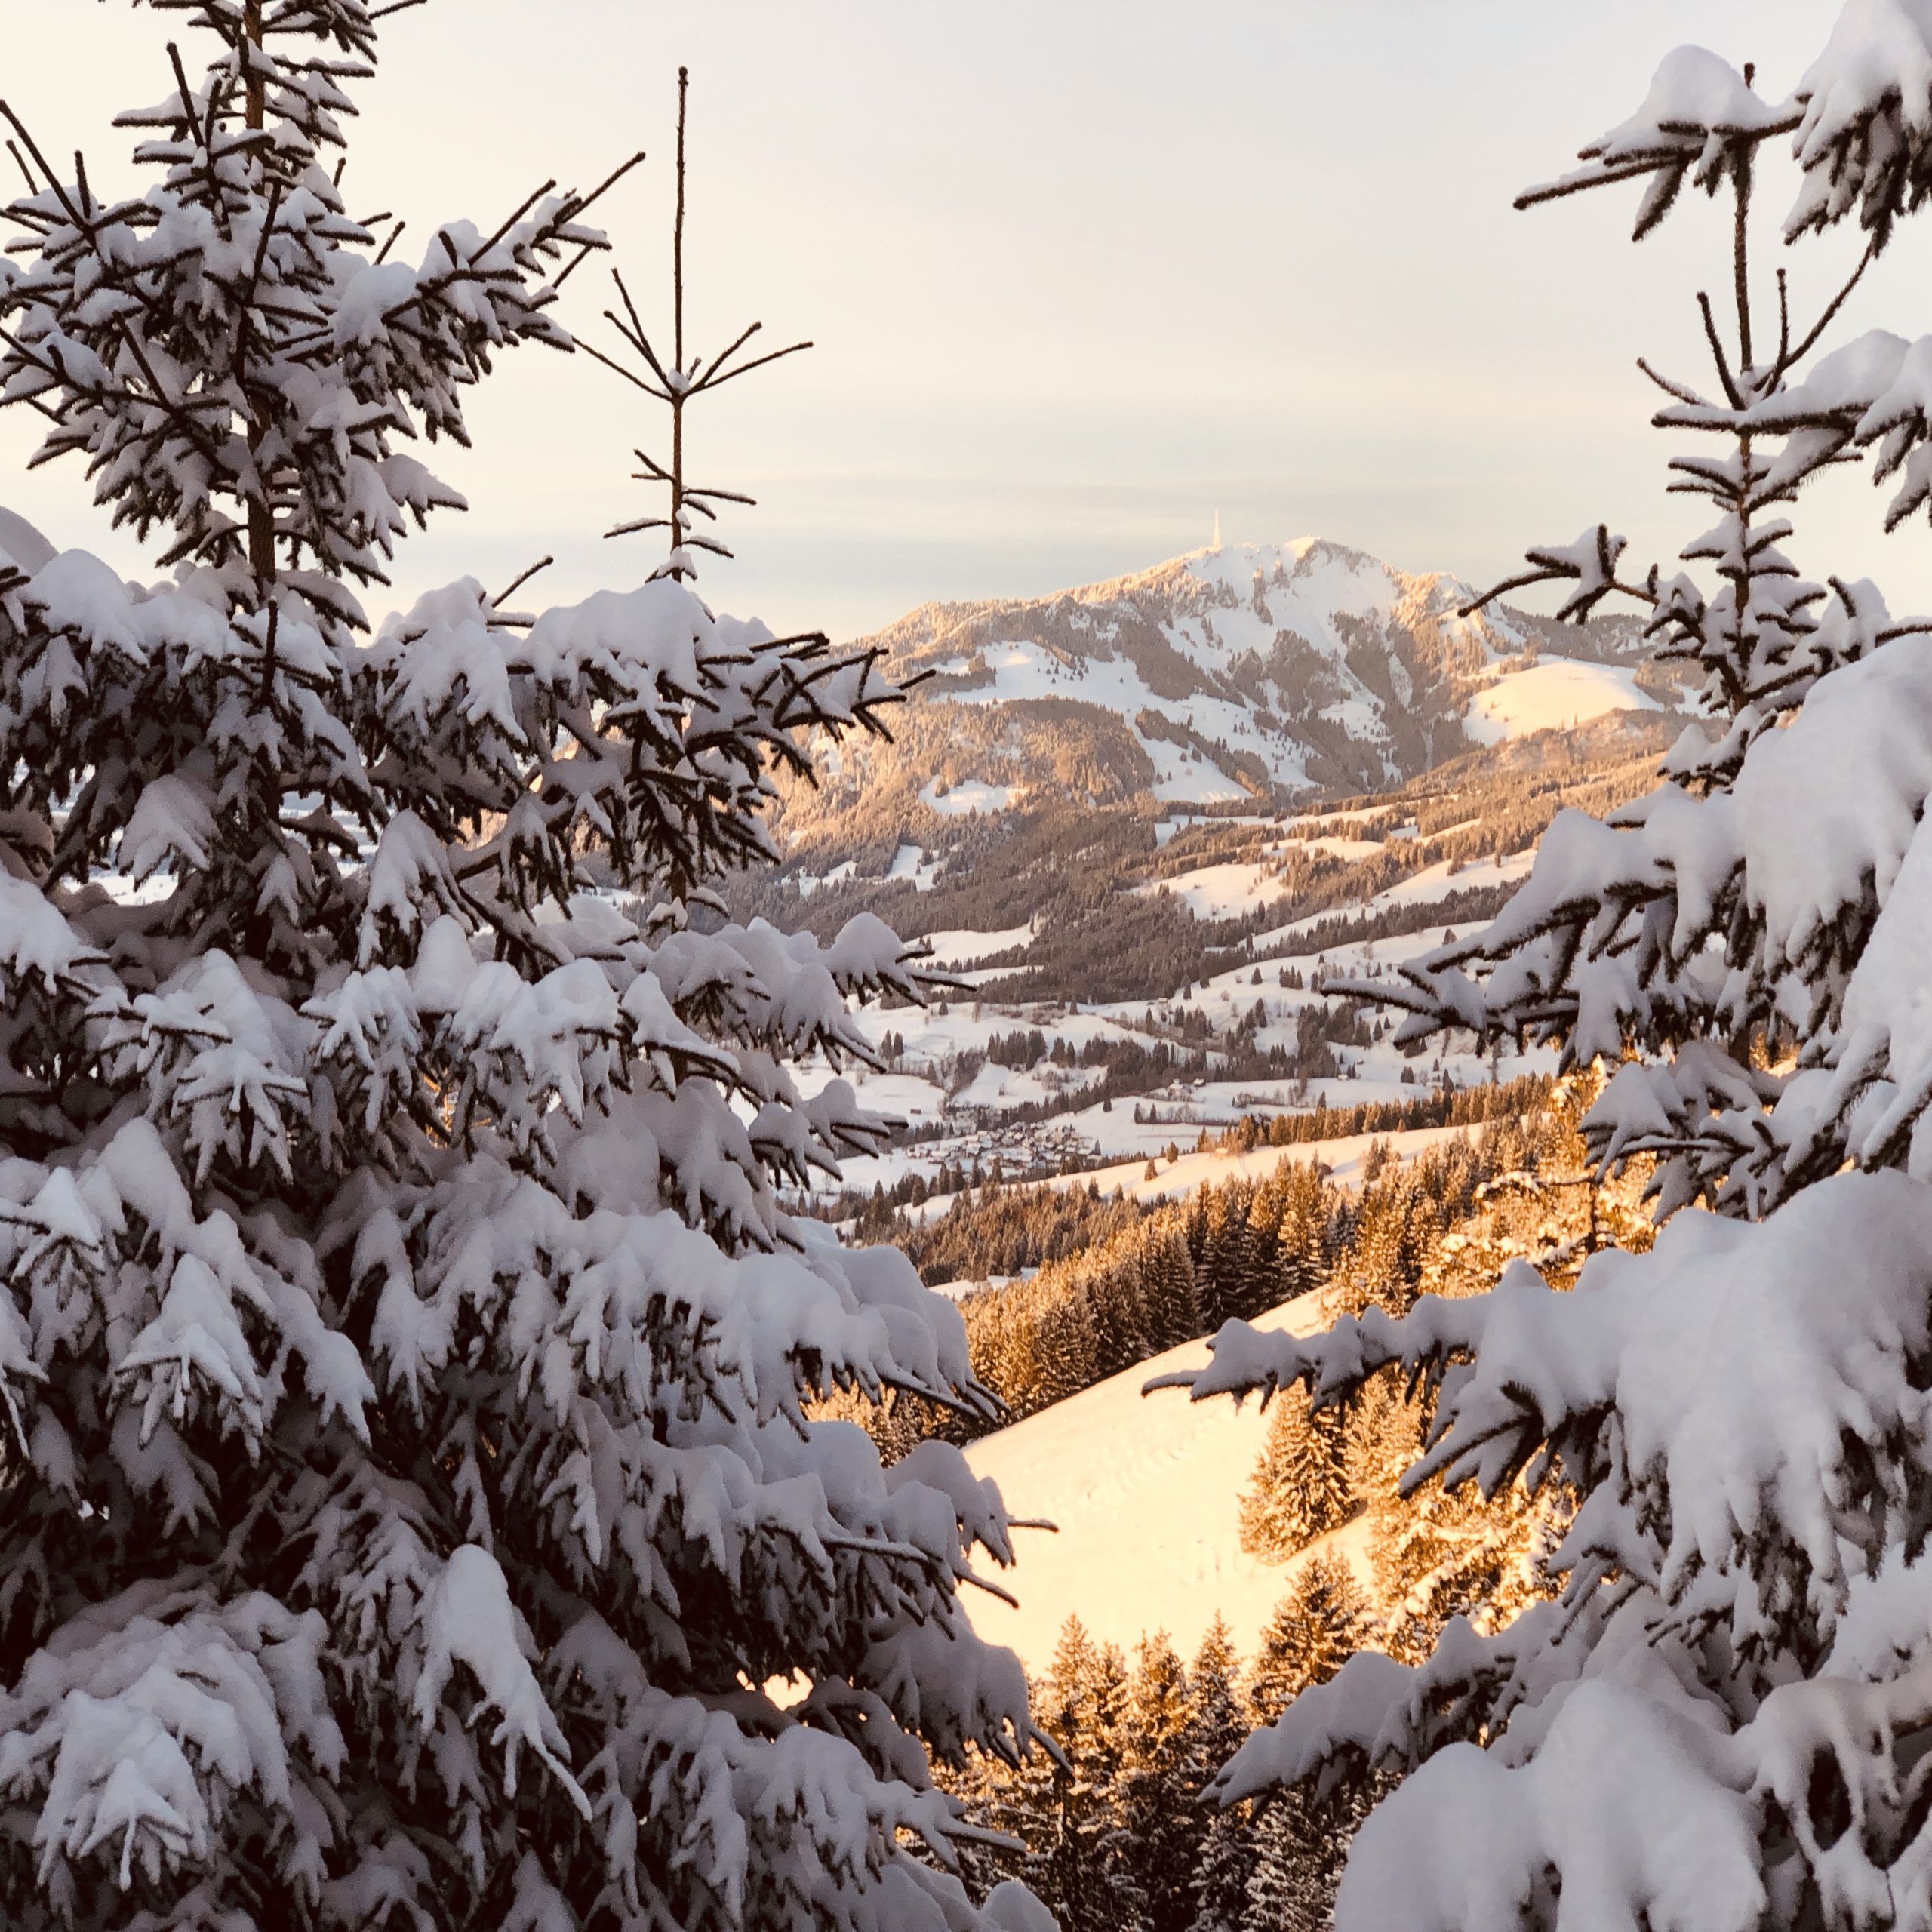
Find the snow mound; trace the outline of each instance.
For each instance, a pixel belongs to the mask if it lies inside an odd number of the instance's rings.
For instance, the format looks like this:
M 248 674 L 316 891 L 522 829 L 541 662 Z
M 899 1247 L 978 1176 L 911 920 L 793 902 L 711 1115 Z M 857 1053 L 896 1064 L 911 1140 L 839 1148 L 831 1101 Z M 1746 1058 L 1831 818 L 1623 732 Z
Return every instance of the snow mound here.
M 15 512 L 0 505 L 0 553 L 4 553 L 30 575 L 53 561 L 57 553 L 54 546 L 30 523 Z
M 1024 788 L 977 780 L 964 780 L 942 792 L 937 780 L 919 793 L 921 801 L 941 817 L 951 817 L 981 812 L 1004 811 L 1014 803 Z
M 1261 864 L 1224 863 L 1199 868 L 1171 878 L 1155 880 L 1135 889 L 1142 896 L 1168 891 L 1183 902 L 1195 919 L 1223 919 L 1244 914 L 1282 897 L 1287 890 L 1285 882 Z
M 1029 924 L 992 931 L 968 928 L 949 929 L 928 934 L 920 943 L 930 949 L 931 965 L 941 969 L 960 968 L 1009 951 L 1026 943 L 1032 936 L 1033 927 Z
M 1464 729 L 1471 740 L 1485 746 L 1543 730 L 1577 725 L 1618 710 L 1657 711 L 1663 708 L 1637 685 L 1635 671 L 1624 666 L 1548 657 L 1532 669 L 1506 675 L 1478 695 L 1465 716 Z

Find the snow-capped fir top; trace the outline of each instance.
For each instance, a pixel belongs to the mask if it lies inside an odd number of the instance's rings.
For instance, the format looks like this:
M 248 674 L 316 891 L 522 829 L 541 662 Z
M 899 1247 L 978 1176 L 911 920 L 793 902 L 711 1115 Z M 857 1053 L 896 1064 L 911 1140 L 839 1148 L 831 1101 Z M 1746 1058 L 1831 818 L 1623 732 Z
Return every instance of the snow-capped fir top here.
M 1668 214 L 1686 180 L 1715 195 L 1762 144 L 1789 132 L 1801 172 L 1798 192 L 1783 224 L 1787 238 L 1832 226 L 1856 211 L 1860 225 L 1882 246 L 1899 217 L 1921 205 L 1932 182 L 1932 14 L 1922 0 L 1846 0 L 1823 48 L 1784 102 L 1755 91 L 1752 77 L 1703 48 L 1674 48 L 1658 66 L 1644 100 L 1633 114 L 1579 151 L 1585 167 L 1524 194 L 1519 206 L 1615 180 L 1650 177 L 1635 217 L 1635 235 L 1641 239 Z
M 1635 232 L 1640 237 L 1662 220 L 1686 179 L 1710 194 L 1721 188 L 1741 147 L 1793 126 L 1795 117 L 1761 100 L 1738 70 L 1718 56 L 1695 45 L 1674 49 L 1660 65 L 1643 103 L 1635 114 L 1581 149 L 1579 157 L 1595 166 L 1564 179 L 1566 186 L 1648 174 L 1654 177 L 1639 208 Z M 1532 189 L 1531 197 L 1550 192 Z
M 1639 239 L 1657 226 L 1672 208 L 1686 180 L 1714 196 L 1749 161 L 1758 143 L 1799 125 L 1795 106 L 1777 109 L 1755 94 L 1746 75 L 1715 54 L 1693 45 L 1674 49 L 1659 66 L 1644 100 L 1634 114 L 1579 150 L 1585 167 L 1524 192 L 1516 202 L 1519 208 L 1608 183 L 1650 177 L 1636 216 L 1634 235 Z
M 374 54 L 376 14 L 352 0 L 205 0 L 183 8 L 219 39 L 212 66 L 134 120 L 159 183 L 120 200 L 50 174 L 12 209 L 28 245 L 0 273 L 3 394 L 53 412 L 47 453 L 84 455 L 115 515 L 162 537 L 172 579 L 143 586 L 0 522 L 0 1407 L 12 1506 L 0 1533 L 0 1918 L 86 1927 L 611 1927 L 726 1932 L 793 1922 L 897 1932 L 1032 1927 L 1023 1894 L 979 1910 L 937 1866 L 967 1826 L 928 1775 L 928 1752 L 1020 1749 L 1032 1735 L 1019 1663 L 975 1639 L 958 1601 L 977 1555 L 1013 1559 L 1004 1505 L 940 1442 L 888 1470 L 858 1427 L 813 1419 L 813 1398 L 841 1388 L 989 1413 L 958 1316 L 894 1251 L 848 1251 L 780 1198 L 883 1134 L 838 1078 L 807 1100 L 790 1063 L 867 1056 L 851 1001 L 922 993 L 916 961 L 872 918 L 826 942 L 718 917 L 713 884 L 771 851 L 761 817 L 774 761 L 804 770 L 803 736 L 880 728 L 894 693 L 872 662 L 720 616 L 670 580 L 526 616 L 468 581 L 429 594 L 365 643 L 356 598 L 412 520 L 454 499 L 397 441 L 463 431 L 460 394 L 506 346 L 570 341 L 550 311 L 586 198 L 545 195 L 493 229 L 448 224 L 410 266 L 347 214 L 325 162 Z
M 6 211 L 37 245 L 26 263 L 0 266 L 0 298 L 12 323 L 0 365 L 6 399 L 60 404 L 42 454 L 85 454 L 96 477 L 97 497 L 141 535 L 168 529 L 164 564 L 189 561 L 214 571 L 229 601 L 258 609 L 292 594 L 328 629 L 361 623 L 359 609 L 335 580 L 375 583 L 408 524 L 461 500 L 395 443 L 422 434 L 466 441 L 460 397 L 499 349 L 531 340 L 566 346 L 549 277 L 569 252 L 605 245 L 578 218 L 587 198 L 544 192 L 487 234 L 466 221 L 445 224 L 426 241 L 417 263 L 380 258 L 374 235 L 348 214 L 327 155 L 343 145 L 343 82 L 368 71 L 312 45 L 320 33 L 374 48 L 365 8 L 333 5 L 269 8 L 261 47 L 242 35 L 238 5 L 195 6 L 226 43 L 198 85 L 180 66 L 171 93 L 119 124 L 151 131 L 136 156 L 161 177 L 143 195 L 102 198 L 89 180 L 45 180 Z
M 1654 419 L 1657 426 L 1718 438 L 1729 448 L 1690 449 L 1672 459 L 1673 489 L 1710 499 L 1718 519 L 1682 549 L 1681 561 L 1712 565 L 1720 584 L 1713 592 L 1690 574 L 1618 576 L 1624 546 L 1603 525 L 1570 544 L 1532 549 L 1528 572 L 1487 595 L 1546 581 L 1567 585 L 1561 615 L 1580 618 L 1606 598 L 1628 596 L 1649 608 L 1648 632 L 1663 640 L 1663 652 L 1703 667 L 1708 706 L 1726 728 L 1708 746 L 1687 739 L 1668 769 L 1685 786 L 1700 791 L 1727 786 L 1750 741 L 1800 700 L 1813 679 L 1844 659 L 1846 626 L 1817 609 L 1835 592 L 1860 636 L 1870 633 L 1870 600 L 1805 580 L 1783 547 L 1792 527 L 1774 512 L 1827 465 L 1869 451 L 1878 481 L 1904 472 L 1887 527 L 1931 500 L 1918 358 L 1896 339 L 1875 335 L 1823 356 L 1804 378 L 1798 374 L 1854 285 L 1890 237 L 1889 219 L 1875 220 L 1867 251 L 1845 287 L 1821 304 L 1810 328 L 1794 321 L 1781 271 L 1775 329 L 1755 311 L 1749 257 L 1749 214 L 1766 137 L 1798 125 L 1799 108 L 1766 106 L 1740 72 L 1703 49 L 1685 47 L 1666 57 L 1638 113 L 1583 150 L 1588 167 L 1520 198 L 1519 207 L 1623 180 L 1647 180 L 1636 226 L 1640 236 L 1664 217 L 1686 178 L 1714 195 L 1727 186 L 1735 202 L 1728 303 L 1698 295 L 1715 383 L 1707 392 L 1642 365 L 1669 399 Z M 1875 129 L 1888 72 L 1899 112 L 1932 111 L 1912 63 L 1887 69 L 1874 52 L 1899 24 L 1888 7 L 1847 6 L 1830 46 L 1795 98 L 1815 104 L 1820 89 L 1835 90 L 1841 118 L 1853 90 L 1863 88 Z M 1800 175 L 1841 181 L 1854 162 L 1837 148 L 1800 139 Z
M 297 36 L 332 44 L 339 51 L 358 56 L 359 62 L 372 66 L 375 60 L 378 20 L 398 8 L 383 0 L 372 8 L 367 0 L 266 0 L 260 6 L 261 42 L 269 46 L 278 38 Z M 250 10 L 246 0 L 146 0 L 152 10 L 189 14 L 191 24 L 218 33 L 237 53 L 238 59 L 257 59 L 243 44 Z
M 1497 925 L 1406 970 L 1411 1038 L 1444 1017 L 1560 1041 L 1577 1061 L 1630 1048 L 1676 1054 L 1669 1091 L 1622 1079 L 1589 1127 L 1600 1152 L 1663 1153 L 1659 1196 L 1668 1207 L 1696 1195 L 1761 1208 L 1857 1146 L 1868 1158 L 1898 1158 L 1900 1122 L 1888 1114 L 1880 1137 L 1851 1131 L 1846 1087 L 1873 1069 L 1869 1038 L 1816 1118 L 1823 1069 L 1839 1066 L 1848 1044 L 1835 1031 L 1847 977 L 1896 874 L 1896 855 L 1847 895 L 1843 817 L 1829 801 L 1814 816 L 1793 818 L 1786 808 L 1817 791 L 1792 765 L 1800 746 L 1841 760 L 1866 727 L 1884 731 L 1858 693 L 1896 692 L 1921 654 L 1907 653 L 1868 681 L 1862 675 L 1785 743 L 1761 743 L 1829 678 L 1925 628 L 1924 620 L 1895 620 L 1869 582 L 1807 582 L 1789 552 L 1794 528 L 1779 511 L 1828 466 L 1869 457 L 1875 483 L 1895 482 L 1887 528 L 1932 503 L 1927 351 L 1881 330 L 1816 354 L 1841 303 L 1890 232 L 1879 223 L 1860 266 L 1806 328 L 1793 320 L 1781 278 L 1775 333 L 1754 310 L 1747 251 L 1752 185 L 1762 158 L 1744 81 L 1700 50 L 1681 50 L 1665 62 L 1644 112 L 1594 149 L 1599 165 L 1559 185 L 1566 191 L 1637 172 L 1669 186 L 1671 140 L 1730 143 L 1727 170 L 1697 176 L 1707 187 L 1728 179 L 1736 200 L 1730 318 L 1700 296 L 1716 383 L 1707 393 L 1644 365 L 1669 398 L 1653 420 L 1703 443 L 1672 459 L 1674 490 L 1709 498 L 1718 515 L 1680 554 L 1716 576 L 1629 573 L 1606 525 L 1571 545 L 1532 549 L 1522 583 L 1561 583 L 1567 616 L 1619 596 L 1643 604 L 1662 653 L 1701 666 L 1711 729 L 1687 731 L 1663 765 L 1670 788 L 1622 816 L 1627 832 L 1559 823 L 1527 889 Z M 1891 9 L 1850 6 L 1803 89 L 1861 88 L 1881 96 L 1873 49 L 1915 26 Z M 1808 1029 L 1807 1066 L 1773 1123 L 1767 1109 L 1786 1083 L 1738 1060 L 1735 1044 L 1755 1029 Z M 1915 814 L 1923 794 L 1896 759 L 1832 775 L 1854 796 L 1866 777 L 1906 788 L 1898 809 Z M 1900 112 L 1920 98 L 1918 69 L 1909 60 L 1889 69 Z M 1831 171 L 1844 160 L 1800 143 L 1800 168 Z M 1787 927 L 1775 909 L 1793 898 L 1814 910 Z M 1764 816 L 1721 802 L 1733 790 L 1764 802 Z M 1783 828 L 1775 856 L 1761 842 L 1770 824 Z

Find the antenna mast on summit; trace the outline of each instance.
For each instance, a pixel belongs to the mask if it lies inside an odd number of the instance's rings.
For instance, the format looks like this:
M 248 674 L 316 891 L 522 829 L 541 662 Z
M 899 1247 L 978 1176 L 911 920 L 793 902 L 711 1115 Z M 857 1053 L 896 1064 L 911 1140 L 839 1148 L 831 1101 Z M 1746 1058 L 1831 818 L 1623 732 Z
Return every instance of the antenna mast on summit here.
M 1213 551 L 1217 552 L 1222 549 L 1223 545 L 1220 514 L 1217 507 L 1214 512 L 1213 534 L 1211 546 Z

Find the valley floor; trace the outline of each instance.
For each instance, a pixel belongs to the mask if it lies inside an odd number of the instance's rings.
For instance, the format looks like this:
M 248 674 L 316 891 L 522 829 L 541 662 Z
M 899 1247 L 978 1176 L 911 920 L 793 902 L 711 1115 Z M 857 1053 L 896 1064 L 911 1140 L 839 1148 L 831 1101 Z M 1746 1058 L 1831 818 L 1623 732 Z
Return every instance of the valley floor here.
M 921 1137 L 843 1163 L 843 1189 L 862 1196 L 918 1176 L 937 1190 L 943 1169 L 1060 1174 L 1145 1201 L 1179 1195 L 1206 1183 L 1270 1170 L 1280 1150 L 1195 1152 L 1200 1136 L 1218 1134 L 1242 1118 L 1413 1100 L 1435 1088 L 1464 1088 L 1555 1069 L 1553 1056 L 1537 1051 L 1487 1056 L 1436 1046 L 1411 1058 L 1386 1037 L 1334 1049 L 1332 1078 L 1215 1078 L 1228 1039 L 1244 1027 L 1253 1050 L 1294 1049 L 1302 1026 L 1331 1014 L 1335 1003 L 1312 987 L 1325 978 L 1374 980 L 1443 941 L 1450 928 L 1434 928 L 1411 934 L 1337 947 L 1294 960 L 1294 986 L 1283 986 L 1281 961 L 1258 962 L 1225 971 L 1174 1001 L 1063 1004 L 958 999 L 928 1009 L 867 1008 L 857 1018 L 872 1041 L 903 1041 L 889 1070 L 808 1067 L 801 1082 L 814 1092 L 835 1077 L 849 1080 L 865 1106 L 903 1122 Z M 1109 1044 L 1207 1051 L 1207 1070 L 1104 1103 L 1091 1097 L 1104 1070 L 1043 1059 L 1029 1068 L 1002 1065 L 987 1056 L 996 1043 L 1033 1028 L 1071 1056 Z M 1340 1170 L 1366 1153 L 1367 1138 L 1299 1149 Z M 951 1195 L 939 1190 L 918 1211 L 942 1212 Z

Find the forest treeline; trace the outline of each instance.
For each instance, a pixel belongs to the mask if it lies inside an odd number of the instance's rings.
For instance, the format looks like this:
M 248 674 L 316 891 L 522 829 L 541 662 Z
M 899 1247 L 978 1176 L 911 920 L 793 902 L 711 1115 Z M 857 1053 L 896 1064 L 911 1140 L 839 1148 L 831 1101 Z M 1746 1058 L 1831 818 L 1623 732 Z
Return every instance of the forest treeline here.
M 976 1374 L 1017 1420 L 1174 1346 L 1321 1286 L 1338 1285 L 1346 1295 L 1399 1301 L 1420 1278 L 1424 1261 L 1448 1229 L 1469 1214 L 1482 1191 L 1508 1174 L 1540 1175 L 1567 1128 L 1563 1117 L 1539 1106 L 1547 1083 L 1529 1081 L 1457 1097 L 1472 1114 L 1508 1096 L 1509 1109 L 1405 1161 L 1372 1146 L 1358 1186 L 1340 1187 L 1315 1162 L 1287 1158 L 1265 1179 L 1238 1177 L 1149 1208 L 1101 1196 L 1097 1189 L 990 1190 L 955 1210 L 961 1250 L 1011 1260 L 1040 1235 L 1062 1250 L 1031 1276 L 966 1294 L 960 1301 Z M 986 1427 L 908 1396 L 861 1415 L 889 1457 L 902 1454 L 929 1434 L 963 1441 Z M 906 1241 L 916 1263 L 945 1268 L 946 1217 L 930 1233 L 908 1224 L 880 1229 Z
M 933 1176 L 911 1170 L 889 1187 L 877 1183 L 869 1196 L 851 1191 L 815 1204 L 823 1218 L 850 1224 L 852 1238 L 870 1244 L 889 1241 L 905 1251 L 929 1286 L 1018 1275 L 1073 1256 L 1137 1225 L 1155 1211 L 1155 1206 L 1128 1199 L 1118 1187 L 1105 1195 L 1091 1180 L 1083 1187 L 1015 1183 L 996 1158 L 989 1168 L 942 1161 Z M 1245 1155 L 1263 1147 L 1288 1148 L 1338 1139 L 1444 1127 L 1469 1127 L 1531 1114 L 1545 1103 L 1551 1085 L 1547 1078 L 1532 1075 L 1499 1085 L 1426 1092 L 1403 1101 L 1374 1101 L 1331 1108 L 1323 1097 L 1306 1112 L 1246 1115 L 1224 1131 L 1197 1131 L 1188 1146 Z M 943 1214 L 918 1217 L 906 1212 L 937 1197 L 952 1197 Z M 1178 1140 L 1165 1152 L 1170 1161 L 1182 1151 Z
M 1034 1719 L 1059 1749 L 1060 1763 L 1037 1751 L 1016 1767 L 980 1758 L 940 1780 L 969 1804 L 976 1823 L 1018 1841 L 1023 1850 L 971 1847 L 965 1855 L 968 1887 L 981 1895 L 1003 1878 L 1020 1878 L 1051 1907 L 1063 1932 L 1307 1932 L 1321 1924 L 1362 1803 L 1353 1789 L 1322 1804 L 1293 1794 L 1267 1805 L 1219 1811 L 1205 1796 L 1209 1781 L 1256 1724 L 1271 1721 L 1302 1689 L 1324 1680 L 1371 1635 L 1367 1598 L 1342 1560 L 1309 1564 L 1248 1660 L 1241 1660 L 1218 1617 L 1192 1659 L 1183 1662 L 1164 1632 L 1143 1637 L 1129 1657 L 1115 1645 L 1095 1642 L 1076 1618 L 1068 1620 L 1049 1669 L 1032 1684 Z

